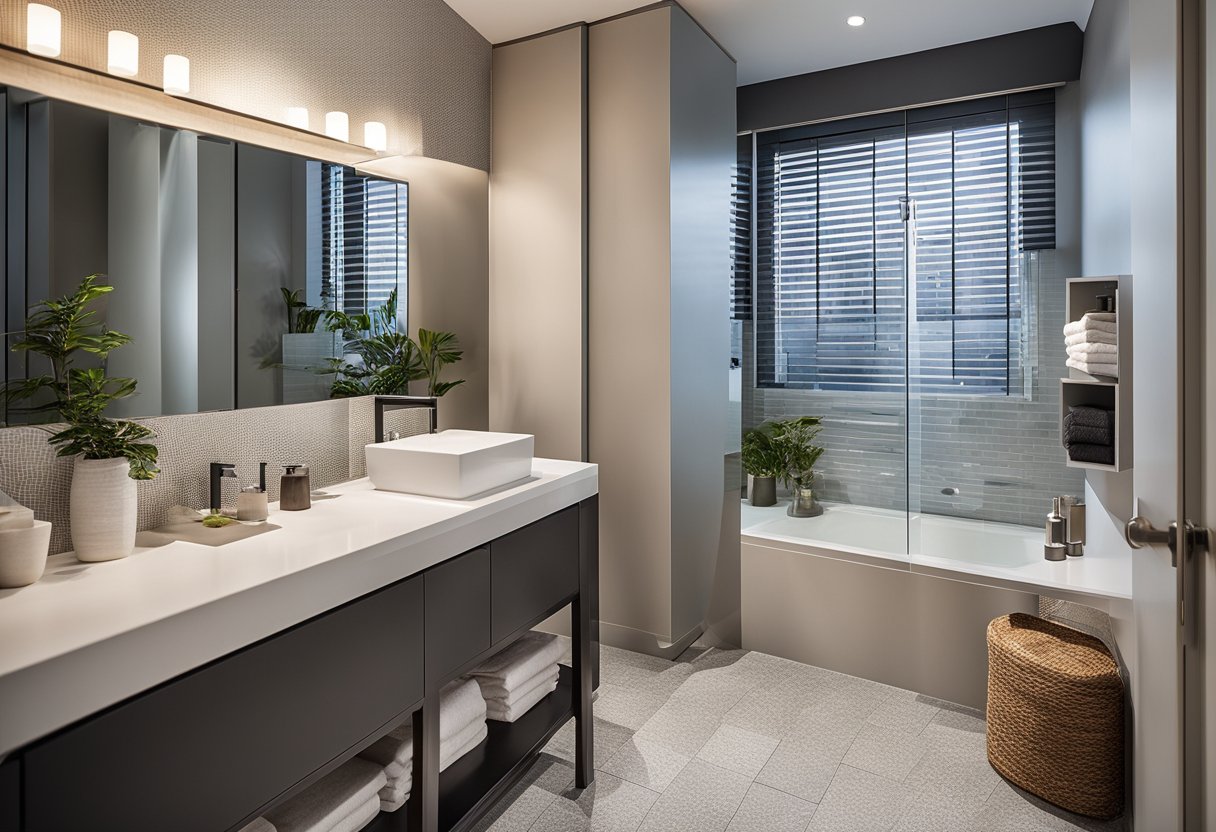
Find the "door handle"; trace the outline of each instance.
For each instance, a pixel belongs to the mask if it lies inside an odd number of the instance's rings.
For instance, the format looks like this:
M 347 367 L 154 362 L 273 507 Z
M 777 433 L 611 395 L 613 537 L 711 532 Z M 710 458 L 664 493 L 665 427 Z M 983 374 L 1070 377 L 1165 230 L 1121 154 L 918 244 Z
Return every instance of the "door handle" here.
M 1136 516 L 1126 523 L 1124 531 L 1125 539 L 1129 546 L 1134 549 L 1139 549 L 1149 545 L 1170 545 L 1173 549 L 1176 527 L 1172 523 L 1170 529 L 1164 530 L 1155 528 L 1150 521 L 1143 517 Z

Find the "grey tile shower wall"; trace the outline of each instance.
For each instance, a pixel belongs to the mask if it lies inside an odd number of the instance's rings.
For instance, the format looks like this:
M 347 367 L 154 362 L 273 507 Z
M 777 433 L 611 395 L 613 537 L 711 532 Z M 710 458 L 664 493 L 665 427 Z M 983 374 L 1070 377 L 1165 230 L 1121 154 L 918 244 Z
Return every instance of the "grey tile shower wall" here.
M 259 462 L 268 462 L 268 499 L 278 500 L 280 466 L 290 463 L 309 464 L 312 487 L 322 488 L 365 475 L 363 447 L 374 438 L 372 399 L 362 398 L 165 417 L 142 420 L 157 433 L 161 472 L 154 480 L 138 483 L 140 530 L 162 526 L 173 504 L 204 508 L 209 500 L 208 464 L 213 461 L 234 463 L 239 479 L 223 481 L 225 505 L 234 506 L 238 487 L 256 482 Z M 71 549 L 69 499 L 74 460 L 56 457 L 47 441 L 48 431 L 42 427 L 0 428 L 0 490 L 33 510 L 37 518 L 52 522 L 52 554 Z M 404 415 L 390 414 L 389 424 L 404 435 L 426 431 L 425 410 Z
M 140 37 L 140 81 L 159 88 L 164 54 L 183 54 L 191 60 L 191 98 L 275 121 L 284 121 L 287 106 L 308 106 L 315 130 L 328 109 L 350 112 L 353 140 L 361 139 L 361 122 L 374 120 L 386 123 L 392 153 L 423 155 L 488 170 L 491 45 L 442 0 L 347 0 L 341 4 L 319 0 L 262 0 L 258 2 L 197 2 L 193 0 L 60 0 L 52 4 L 63 13 L 63 61 L 102 71 L 106 68 L 106 32 L 114 28 L 129 31 Z M 25 47 L 26 1 L 0 0 L 0 41 L 19 50 Z
M 825 417 L 821 443 L 828 449 L 818 466 L 823 476 L 819 486 L 822 499 L 901 510 L 908 506 L 929 513 L 1034 526 L 1040 525 L 1054 494 L 1083 494 L 1083 472 L 1067 467 L 1059 439 L 1059 378 L 1065 370 L 1060 331 L 1064 322 L 1064 281 L 1055 252 L 1041 252 L 1038 257 L 1034 297 L 1036 311 L 1025 352 L 1032 383 L 1028 391 L 1010 396 L 922 396 L 911 403 L 912 421 L 908 423 L 908 403 L 903 395 L 847 394 L 746 386 L 744 394 L 744 424 L 751 427 L 767 419 L 809 414 Z M 745 339 L 745 378 L 754 383 L 754 358 L 750 338 Z M 942 489 L 958 489 L 958 496 L 944 494 Z

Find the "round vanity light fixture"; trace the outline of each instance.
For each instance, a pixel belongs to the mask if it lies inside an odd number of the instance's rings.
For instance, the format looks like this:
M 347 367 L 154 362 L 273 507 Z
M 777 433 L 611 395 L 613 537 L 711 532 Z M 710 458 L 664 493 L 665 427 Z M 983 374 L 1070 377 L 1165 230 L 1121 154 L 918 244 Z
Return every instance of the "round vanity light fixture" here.
M 61 13 L 53 7 L 38 3 L 28 3 L 27 8 L 27 50 L 33 54 L 53 58 L 58 57 L 61 52 Z
M 287 110 L 287 123 L 291 126 L 305 130 L 309 129 L 310 124 L 308 108 L 303 107 L 289 107 Z
M 183 96 L 188 94 L 190 90 L 190 60 L 182 55 L 168 54 L 164 56 L 163 69 L 163 88 L 165 92 L 171 95 Z
M 349 117 L 347 113 L 340 111 L 334 111 L 326 113 L 324 122 L 325 126 L 325 134 L 331 138 L 344 142 L 349 142 Z
M 108 34 L 108 45 L 107 66 L 108 72 L 114 75 L 126 77 L 133 77 L 138 74 L 139 64 L 139 38 L 131 33 L 119 30 L 111 30 Z
M 379 152 L 383 152 L 387 150 L 387 132 L 386 127 L 382 122 L 371 121 L 364 124 L 364 140 L 363 144 L 370 149 Z
M 853 15 L 846 18 L 846 23 L 851 27 L 857 28 L 863 26 L 867 20 L 863 16 L 857 15 Z

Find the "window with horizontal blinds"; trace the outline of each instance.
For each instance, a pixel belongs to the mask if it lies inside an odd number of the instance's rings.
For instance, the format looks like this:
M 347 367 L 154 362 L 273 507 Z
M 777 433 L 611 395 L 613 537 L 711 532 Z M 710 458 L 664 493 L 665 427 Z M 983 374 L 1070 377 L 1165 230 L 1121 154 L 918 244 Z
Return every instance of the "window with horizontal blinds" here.
M 751 302 L 752 286 L 752 135 L 738 136 L 736 163 L 732 171 L 731 226 L 730 249 L 731 259 L 730 306 L 732 320 L 750 320 L 752 313 Z
M 758 383 L 762 385 L 829 390 L 898 391 L 911 382 L 923 392 L 1007 393 L 1020 371 L 1022 295 L 1020 253 L 1054 246 L 1054 94 L 1049 91 L 877 116 L 766 134 L 758 139 L 755 202 L 757 275 L 755 304 Z M 915 239 L 907 233 L 906 216 L 914 221 Z
M 405 288 L 408 262 L 408 186 L 403 183 L 364 176 L 347 167 L 323 163 L 318 164 L 321 181 L 321 291 L 324 305 L 351 314 L 369 312 L 383 305 L 393 291 Z M 398 300 L 398 317 L 404 319 L 405 298 L 402 290 Z

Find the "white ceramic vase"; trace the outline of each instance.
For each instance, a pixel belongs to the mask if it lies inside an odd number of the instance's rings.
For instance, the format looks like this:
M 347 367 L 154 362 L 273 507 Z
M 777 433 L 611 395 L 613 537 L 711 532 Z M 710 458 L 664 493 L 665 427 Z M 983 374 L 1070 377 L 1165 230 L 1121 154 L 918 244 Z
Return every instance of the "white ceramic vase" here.
M 94 460 L 77 457 L 70 496 L 71 535 L 76 558 L 84 562 L 97 562 L 127 557 L 134 550 L 137 522 L 137 501 L 136 482 L 129 477 L 130 465 L 126 458 Z
M 30 585 L 40 579 L 46 567 L 50 538 L 51 522 L 34 520 L 32 526 L 6 529 L 0 529 L 0 588 L 12 588 Z

